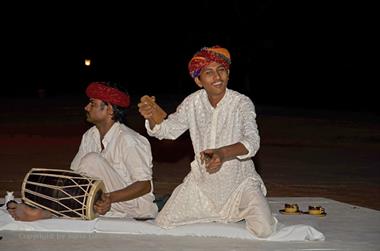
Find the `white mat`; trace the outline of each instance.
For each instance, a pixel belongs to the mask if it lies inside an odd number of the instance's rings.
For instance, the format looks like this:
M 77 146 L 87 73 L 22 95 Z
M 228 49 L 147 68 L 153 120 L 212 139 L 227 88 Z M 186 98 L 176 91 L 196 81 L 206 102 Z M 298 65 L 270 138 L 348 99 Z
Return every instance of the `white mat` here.
M 22 231 L 61 232 L 92 233 L 106 233 L 129 234 L 144 234 L 159 235 L 182 236 L 218 237 L 257 240 L 280 241 L 323 241 L 325 238 L 323 234 L 310 225 L 298 224 L 285 226 L 279 222 L 277 231 L 270 237 L 263 239 L 255 236 L 246 230 L 245 226 L 245 222 L 231 223 L 227 224 L 219 223 L 208 223 L 194 224 L 182 226 L 171 229 L 163 229 L 155 225 L 154 221 L 137 221 L 133 219 L 119 218 L 100 217 L 94 220 L 90 221 L 63 219 L 54 219 L 40 220 L 32 222 L 24 222 L 16 221 L 10 216 L 6 210 L 0 208 L 0 230 Z

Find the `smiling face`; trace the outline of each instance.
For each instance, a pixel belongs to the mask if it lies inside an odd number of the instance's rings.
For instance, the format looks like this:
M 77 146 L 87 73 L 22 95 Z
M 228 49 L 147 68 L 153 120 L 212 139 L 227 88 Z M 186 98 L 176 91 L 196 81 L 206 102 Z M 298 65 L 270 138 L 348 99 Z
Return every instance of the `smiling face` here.
M 201 71 L 200 75 L 194 79 L 197 85 L 202 88 L 203 87 L 206 91 L 210 100 L 211 104 L 215 107 L 218 102 L 222 99 L 226 91 L 227 86 L 229 78 L 229 70 L 227 69 L 221 64 L 213 62 L 208 65 L 204 67 Z

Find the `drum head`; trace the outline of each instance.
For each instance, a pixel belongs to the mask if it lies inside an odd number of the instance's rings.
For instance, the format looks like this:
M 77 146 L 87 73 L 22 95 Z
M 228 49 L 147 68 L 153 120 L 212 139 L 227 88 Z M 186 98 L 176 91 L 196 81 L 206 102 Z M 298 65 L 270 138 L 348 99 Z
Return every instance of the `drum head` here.
M 89 193 L 87 197 L 86 206 L 87 210 L 86 211 L 86 219 L 89 220 L 95 219 L 98 215 L 96 213 L 94 209 L 94 205 L 97 200 L 101 198 L 102 195 L 105 191 L 105 187 L 103 181 L 99 180 L 95 180 L 90 192 Z

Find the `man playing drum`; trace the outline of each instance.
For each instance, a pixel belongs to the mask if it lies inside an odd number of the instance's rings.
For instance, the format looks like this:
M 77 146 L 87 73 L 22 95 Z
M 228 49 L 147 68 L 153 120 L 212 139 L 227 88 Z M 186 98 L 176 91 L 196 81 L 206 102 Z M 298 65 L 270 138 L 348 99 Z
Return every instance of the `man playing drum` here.
M 86 88 L 86 94 L 90 99 L 88 104 L 84 108 L 87 115 L 87 121 L 95 125 L 84 133 L 79 149 L 71 164 L 71 169 L 83 175 L 103 180 L 107 193 L 103 193 L 102 198 L 93 204 L 95 212 L 100 215 L 123 217 L 146 218 L 155 218 L 159 210 L 154 202 L 152 175 L 152 157 L 150 143 L 146 138 L 124 124 L 126 109 L 130 104 L 130 97 L 122 88 L 115 83 L 107 82 L 93 82 Z M 23 203 L 19 204 L 13 202 L 8 204 L 8 211 L 15 220 L 30 221 L 52 217 L 53 215 L 50 211 L 39 208 L 32 208 Z

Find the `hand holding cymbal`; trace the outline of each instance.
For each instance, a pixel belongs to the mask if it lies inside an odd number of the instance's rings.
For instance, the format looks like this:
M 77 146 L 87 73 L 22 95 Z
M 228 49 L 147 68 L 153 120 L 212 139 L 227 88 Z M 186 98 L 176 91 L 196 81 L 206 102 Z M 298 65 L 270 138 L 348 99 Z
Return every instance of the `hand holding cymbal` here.
M 141 102 L 149 105 L 152 109 L 152 117 L 154 121 L 156 124 L 160 124 L 165 118 L 167 115 L 167 113 L 157 104 L 153 98 L 147 95 L 144 95 L 140 100 Z

